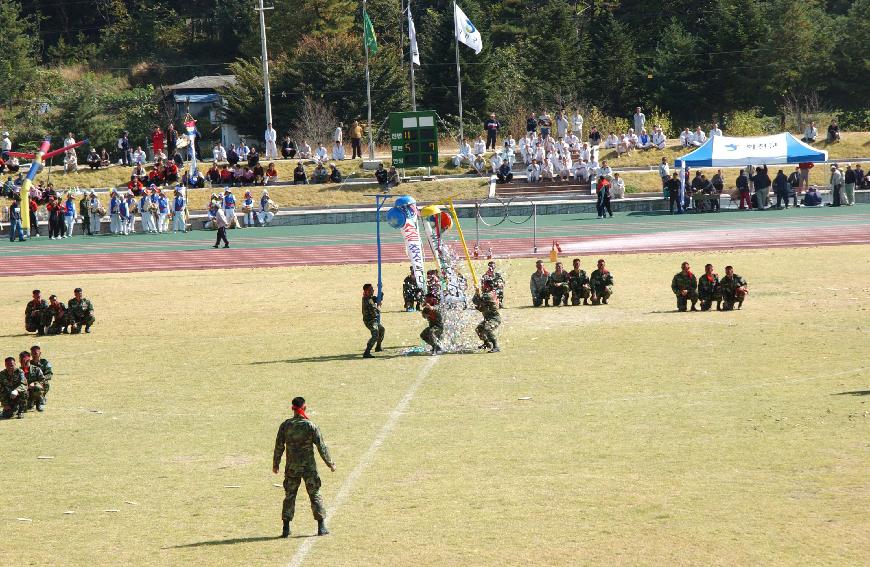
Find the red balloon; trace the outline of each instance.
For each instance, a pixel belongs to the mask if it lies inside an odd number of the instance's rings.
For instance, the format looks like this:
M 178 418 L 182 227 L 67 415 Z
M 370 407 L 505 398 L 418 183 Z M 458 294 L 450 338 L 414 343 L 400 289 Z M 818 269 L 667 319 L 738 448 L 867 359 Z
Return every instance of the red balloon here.
M 450 214 L 446 211 L 442 211 L 434 215 L 430 216 L 428 220 L 435 225 L 439 227 L 439 230 L 444 231 L 448 230 L 452 225 L 452 218 Z

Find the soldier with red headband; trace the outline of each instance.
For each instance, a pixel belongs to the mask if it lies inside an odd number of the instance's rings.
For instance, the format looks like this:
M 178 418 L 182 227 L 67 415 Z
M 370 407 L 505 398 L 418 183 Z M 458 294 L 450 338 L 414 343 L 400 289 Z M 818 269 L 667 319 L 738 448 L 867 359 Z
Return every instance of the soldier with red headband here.
M 444 331 L 444 321 L 441 313 L 437 308 L 437 299 L 430 293 L 425 297 L 422 311 L 422 315 L 429 325 L 420 333 L 420 338 L 432 347 L 432 354 L 436 355 L 442 352 L 440 341 L 442 335 Z
M 310 499 L 313 515 L 318 524 L 318 536 L 329 534 L 325 521 L 325 508 L 319 490 L 321 486 L 313 450 L 315 445 L 325 464 L 334 472 L 336 468 L 318 427 L 306 415 L 306 404 L 304 398 L 297 397 L 292 400 L 293 417 L 283 422 L 279 428 L 275 444 L 273 459 L 273 473 L 278 474 L 281 458 L 286 448 L 285 477 L 284 482 L 285 496 L 282 509 L 282 517 L 283 527 L 281 537 L 287 538 L 290 534 L 290 523 L 294 517 L 296 496 L 300 484 L 303 480 Z
M 476 293 L 472 300 L 475 308 L 483 314 L 484 320 L 476 327 L 476 332 L 483 342 L 480 349 L 489 349 L 490 352 L 499 352 L 497 337 L 497 330 L 501 323 L 497 296 L 494 291 L 492 281 L 488 280 L 482 282 L 481 292 Z

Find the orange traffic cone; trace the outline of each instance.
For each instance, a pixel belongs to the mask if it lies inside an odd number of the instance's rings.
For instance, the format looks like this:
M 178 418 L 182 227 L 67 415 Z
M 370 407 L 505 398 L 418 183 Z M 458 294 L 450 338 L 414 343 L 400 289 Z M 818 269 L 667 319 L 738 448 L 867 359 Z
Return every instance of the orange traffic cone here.
M 490 260 L 493 258 L 493 252 L 491 247 L 488 248 L 487 259 Z
M 554 239 L 550 253 L 550 262 L 554 263 L 558 261 L 558 255 L 556 247 L 556 243 Z
M 476 244 L 473 251 L 473 255 L 474 259 L 479 259 L 480 253 L 478 244 L 477 246 Z

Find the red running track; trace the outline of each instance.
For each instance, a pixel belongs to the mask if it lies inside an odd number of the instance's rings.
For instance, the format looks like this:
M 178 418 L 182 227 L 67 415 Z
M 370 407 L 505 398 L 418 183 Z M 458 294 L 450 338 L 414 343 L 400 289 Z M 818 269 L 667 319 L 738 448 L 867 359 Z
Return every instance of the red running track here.
M 0 276 L 7 276 L 215 269 L 375 263 L 376 251 L 373 245 L 336 243 L 332 245 L 291 246 L 279 247 L 188 250 L 6 257 L 0 260 Z M 759 228 L 731 230 L 704 230 L 576 237 L 558 237 L 564 254 L 592 254 L 645 253 L 712 250 L 795 247 L 870 243 L 870 225 L 847 225 L 833 227 L 813 228 L 810 234 L 805 228 Z M 504 258 L 533 256 L 532 243 L 530 238 L 494 239 L 496 257 Z M 405 262 L 407 258 L 402 244 L 386 244 L 381 248 L 384 262 Z M 549 245 L 542 240 L 540 252 L 548 252 Z

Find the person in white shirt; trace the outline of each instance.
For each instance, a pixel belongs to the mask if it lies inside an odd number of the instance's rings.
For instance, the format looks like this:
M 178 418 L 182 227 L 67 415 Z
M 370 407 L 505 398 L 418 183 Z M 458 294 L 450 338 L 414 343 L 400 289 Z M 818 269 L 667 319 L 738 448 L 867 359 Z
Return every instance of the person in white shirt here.
M 569 130 L 565 140 L 568 146 L 569 151 L 578 152 L 580 148 L 580 140 L 577 135 L 574 134 L 573 130 Z
M 274 212 L 270 209 L 274 208 L 274 203 L 270 198 L 268 191 L 269 190 L 263 189 L 259 209 L 257 216 L 261 226 L 267 225 L 275 217 Z
M 480 176 L 484 176 L 486 172 L 486 163 L 481 154 L 477 154 L 473 162 L 472 161 L 472 166 L 476 173 Z
M 237 149 L 237 153 L 241 161 L 246 161 L 250 152 L 250 148 L 247 145 L 243 139 Z
M 611 131 L 605 139 L 604 146 L 605 149 L 611 149 L 616 148 L 620 141 L 618 137 Z
M 343 146 L 340 141 L 335 141 L 332 151 L 332 160 L 336 161 L 345 160 L 345 151 Z
M 707 137 L 711 138 L 715 136 L 720 136 L 722 135 L 722 131 L 719 127 L 718 123 L 714 123 L 713 126 L 709 132 L 709 136 Z
M 494 176 L 498 170 L 501 165 L 502 161 L 501 155 L 497 152 L 492 155 L 490 159 L 490 164 L 491 172 Z
M 74 151 L 66 151 L 64 158 L 64 173 L 78 173 L 78 167 L 77 156 Z
M 573 173 L 575 181 L 579 183 L 587 183 L 588 181 L 587 161 L 585 160 L 575 162 L 574 169 Z
M 342 124 L 340 123 L 335 129 L 333 135 L 333 142 L 336 142 L 340 144 L 343 144 L 343 135 Z
M 314 153 L 314 159 L 318 164 L 322 164 L 328 161 L 328 154 L 326 149 L 322 142 L 319 142 L 317 147 Z
M 563 182 L 568 180 L 571 174 L 571 165 L 570 161 L 567 157 L 563 156 L 560 161 L 558 165 L 558 170 L 559 180 Z
M 482 136 L 479 136 L 474 145 L 474 155 L 482 155 L 486 153 L 486 143 Z
M 277 134 L 270 121 L 264 133 L 265 149 L 265 160 L 278 159 L 277 143 Z
M 642 150 L 647 150 L 653 148 L 654 144 L 652 143 L 651 138 L 645 129 L 641 131 L 641 132 L 638 138 L 638 142 L 637 147 Z
M 527 175 L 528 181 L 532 183 L 536 183 L 540 181 L 541 177 L 541 167 L 536 159 L 533 159 L 527 168 Z
M 616 146 L 617 157 L 621 157 L 622 154 L 626 153 L 630 154 L 633 146 L 629 138 L 626 134 L 623 134 L 620 139 Z
M 634 131 L 639 132 L 645 128 L 645 123 L 646 119 L 645 115 L 641 111 L 641 107 L 636 107 L 636 111 L 633 117 Z
M 575 112 L 572 118 L 573 131 L 576 133 L 577 137 L 582 138 L 583 118 L 579 111 L 575 111 Z
M 680 143 L 682 147 L 687 147 L 691 145 L 693 138 L 692 134 L 688 128 L 684 128 L 679 137 Z
M 519 145 L 520 154 L 523 160 L 523 163 L 527 165 L 530 164 L 534 153 L 533 144 L 529 135 L 528 134 L 520 140 Z
M 560 111 L 557 116 L 555 121 L 556 131 L 556 138 L 565 138 L 569 127 L 569 123 L 564 111 Z
M 142 150 L 141 146 L 137 146 L 136 150 L 132 153 L 132 163 L 135 165 L 143 165 L 146 160 L 146 156 L 144 151 Z
M 611 183 L 611 189 L 613 198 L 618 199 L 624 198 L 625 194 L 625 184 L 624 180 L 620 177 L 619 173 L 613 173 L 613 179 Z
M 305 159 L 311 159 L 312 155 L 312 150 L 310 145 L 303 139 L 298 149 L 298 158 Z
M 651 142 L 654 147 L 661 150 L 665 149 L 666 145 L 666 139 L 661 128 L 656 128 L 651 138 Z
M 547 152 L 546 153 L 546 148 L 544 143 L 539 142 L 535 148 L 534 158 L 538 161 L 539 165 L 542 165 Z
M 552 161 L 549 156 L 544 159 L 541 168 L 541 179 L 544 181 L 553 181 L 554 173 L 554 166 Z
M 4 131 L 2 134 L 2 140 L 0 140 L 0 152 L 8 152 L 12 150 L 12 143 L 8 131 Z
M 603 176 L 609 181 L 611 181 L 613 177 L 613 173 L 612 169 L 608 164 L 606 160 L 601 162 L 601 167 L 596 170 L 596 176 Z
M 516 147 L 517 143 L 513 136 L 509 134 L 509 136 L 505 143 L 509 147 L 511 152 L 513 153 L 516 151 Z
M 699 126 L 697 126 L 692 138 L 691 145 L 698 147 L 704 144 L 707 140 L 706 136 Z
M 499 156 L 500 160 L 499 165 L 500 167 L 501 163 L 506 161 L 512 168 L 514 164 L 515 160 L 515 156 L 513 148 L 510 145 L 509 141 L 506 141 L 502 150 Z
M 72 132 L 69 132 L 67 137 L 64 141 L 64 146 L 70 146 L 76 143 L 76 141 Z M 75 149 L 66 150 L 65 155 L 69 156 L 71 154 L 75 154 Z
M 225 149 L 219 141 L 214 147 L 213 152 L 213 161 L 220 162 L 226 162 L 227 158 L 227 154 Z
M 453 163 L 455 167 L 460 167 L 464 163 L 471 164 L 472 160 L 471 153 L 471 148 L 469 144 L 464 139 L 460 141 L 458 154 L 453 157 Z
M 97 212 L 101 207 L 100 201 L 96 195 L 95 191 L 91 190 L 89 194 L 88 208 L 90 219 L 90 226 L 94 235 L 99 235 L 100 233 L 102 215 Z
M 630 129 L 626 137 L 630 145 L 630 150 L 635 149 L 639 147 L 639 138 L 637 134 L 634 129 Z
M 818 135 L 818 131 L 816 126 L 816 122 L 812 121 L 806 128 L 804 132 L 804 136 L 803 141 L 809 143 L 814 143 Z M 4 136 L 4 142 L 8 138 Z M 7 132 L 3 134 L 8 134 Z M 10 147 L 11 149 L 11 142 Z
M 579 156 L 578 157 L 580 160 L 588 162 L 592 157 L 592 153 L 587 142 L 584 142 L 579 152 Z
M 658 170 L 662 183 L 663 196 L 666 200 L 668 197 L 666 193 L 666 186 L 671 176 L 671 174 L 668 163 L 666 157 L 662 157 Z

